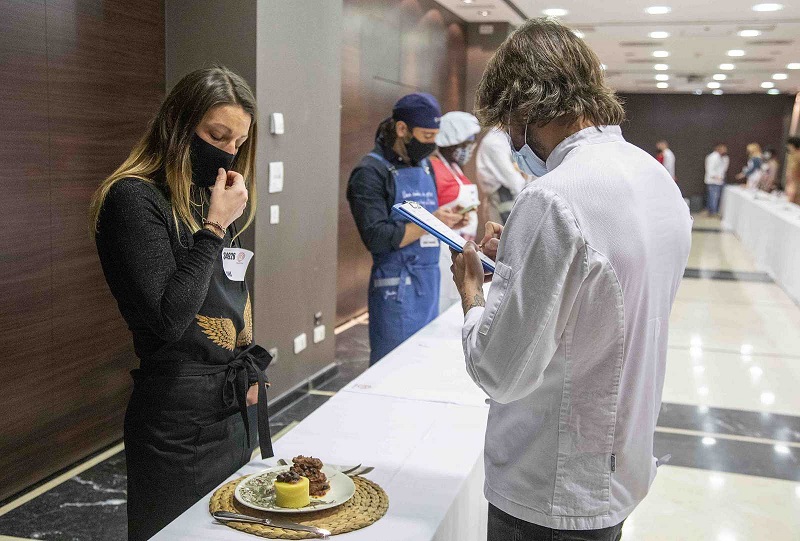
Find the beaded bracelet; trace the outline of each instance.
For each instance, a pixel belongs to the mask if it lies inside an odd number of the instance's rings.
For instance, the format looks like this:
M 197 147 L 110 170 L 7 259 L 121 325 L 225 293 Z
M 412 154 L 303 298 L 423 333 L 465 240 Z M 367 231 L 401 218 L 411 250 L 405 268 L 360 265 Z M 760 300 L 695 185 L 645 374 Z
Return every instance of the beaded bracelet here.
M 205 226 L 209 225 L 215 228 L 221 233 L 222 237 L 224 237 L 226 232 L 225 228 L 222 227 L 219 223 L 208 220 L 204 218 L 202 220 L 203 226 Z

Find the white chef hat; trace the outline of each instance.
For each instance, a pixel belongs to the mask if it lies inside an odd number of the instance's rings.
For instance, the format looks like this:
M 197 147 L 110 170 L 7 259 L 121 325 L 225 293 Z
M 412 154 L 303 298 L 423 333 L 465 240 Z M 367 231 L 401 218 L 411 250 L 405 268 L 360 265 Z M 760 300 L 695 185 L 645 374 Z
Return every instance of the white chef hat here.
M 480 125 L 478 119 L 473 115 L 469 113 L 460 111 L 453 111 L 445 114 L 441 117 L 440 128 L 435 140 L 438 147 L 447 147 L 457 145 L 466 141 L 480 132 Z

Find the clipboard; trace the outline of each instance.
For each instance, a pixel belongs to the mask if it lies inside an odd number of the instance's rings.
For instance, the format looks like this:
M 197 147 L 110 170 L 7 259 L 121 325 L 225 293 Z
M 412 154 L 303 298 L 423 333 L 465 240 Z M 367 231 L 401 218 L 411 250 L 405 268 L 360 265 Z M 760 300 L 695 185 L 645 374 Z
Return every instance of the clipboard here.
M 405 201 L 404 203 L 400 203 L 393 205 L 392 209 L 406 219 L 417 225 L 443 242 L 455 251 L 461 253 L 466 242 L 464 238 L 454 232 L 442 222 L 418 203 L 413 201 Z M 484 268 L 487 273 L 494 273 L 495 269 L 495 263 L 483 253 L 477 252 L 480 258 Z

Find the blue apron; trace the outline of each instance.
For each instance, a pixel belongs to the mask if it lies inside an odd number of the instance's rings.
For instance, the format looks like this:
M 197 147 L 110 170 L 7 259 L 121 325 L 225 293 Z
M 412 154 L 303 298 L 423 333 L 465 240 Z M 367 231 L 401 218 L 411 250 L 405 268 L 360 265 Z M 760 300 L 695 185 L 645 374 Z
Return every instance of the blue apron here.
M 440 274 L 438 263 L 440 247 L 437 243 L 421 239 L 402 248 L 383 254 L 373 254 L 373 265 L 370 282 L 368 301 L 370 346 L 370 365 L 376 362 L 436 317 L 438 313 Z M 431 212 L 437 211 L 438 205 L 435 182 L 431 174 L 429 162 L 425 160 L 421 166 L 397 169 L 383 157 L 373 152 L 369 155 L 385 164 L 394 178 L 396 189 L 394 204 L 406 201 L 415 201 Z M 392 218 L 398 221 L 402 220 L 396 213 Z

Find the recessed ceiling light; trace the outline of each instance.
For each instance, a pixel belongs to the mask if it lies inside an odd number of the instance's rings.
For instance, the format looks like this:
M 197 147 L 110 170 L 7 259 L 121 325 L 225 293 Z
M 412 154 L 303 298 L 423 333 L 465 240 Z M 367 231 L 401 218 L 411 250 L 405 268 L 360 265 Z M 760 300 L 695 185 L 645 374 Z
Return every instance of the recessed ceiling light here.
M 722 85 L 718 82 L 709 82 L 707 85 L 708 88 L 713 89 L 719 89 L 721 86 Z
M 788 77 L 788 75 L 784 73 L 776 73 L 772 75 L 772 78 L 775 80 L 786 80 Z
M 463 3 L 467 4 L 471 4 L 475 1 L 473 0 L 462 0 L 463 2 Z
M 735 50 L 731 50 L 727 51 L 727 55 L 731 57 L 741 57 L 745 55 L 745 51 L 741 50 L 739 50 L 733 49 Z
M 773 88 L 774 89 L 769 89 L 767 92 L 767 94 L 774 95 L 778 95 L 781 93 L 779 89 Z
M 774 88 L 775 84 L 771 81 L 761 82 L 761 88 L 768 89 Z
M 489 11 L 485 10 L 481 11 L 480 10 L 479 15 L 480 15 L 484 17 L 488 17 L 490 13 Z
M 654 64 L 654 69 L 658 71 L 665 71 L 669 69 L 669 66 L 666 64 L 656 64 L 655 66 Z
M 729 70 L 727 71 L 733 70 L 735 69 L 735 65 L 730 63 L 724 63 L 719 65 L 719 69 L 722 70 Z
M 584 32 L 583 32 L 579 30 L 573 30 L 573 34 L 577 37 L 581 39 L 583 39 L 585 36 Z
M 793 70 L 797 70 L 800 69 L 800 63 L 790 63 L 787 65 L 787 69 Z
M 667 14 L 671 12 L 671 8 L 667 6 L 652 6 L 645 9 L 645 12 L 651 15 L 660 15 Z
M 569 13 L 568 10 L 561 8 L 549 8 L 542 11 L 543 14 L 550 17 L 561 17 L 565 16 Z
M 665 74 L 658 74 L 654 76 L 657 81 L 668 81 L 669 79 L 669 75 Z
M 752 6 L 752 10 L 758 12 L 770 12 L 782 10 L 784 6 L 778 3 L 763 3 L 761 4 L 757 4 Z
M 710 446 L 714 445 L 718 442 L 715 438 L 709 437 L 705 437 L 701 440 L 703 445 Z
M 659 51 L 654 51 L 652 54 L 653 57 L 660 58 L 664 58 L 669 57 L 670 53 L 668 51 L 658 50 Z
M 756 37 L 761 35 L 762 33 L 761 31 L 753 29 L 749 29 L 745 30 L 742 30 L 737 33 L 741 37 Z
M 721 95 L 723 94 L 723 90 L 719 89 L 714 89 L 713 91 L 712 89 L 712 94 L 717 95 Z
M 652 39 L 665 39 L 670 37 L 670 33 L 665 31 L 653 31 L 648 34 L 648 36 Z
M 655 86 L 660 89 L 664 89 L 669 88 L 669 84 L 665 82 L 660 82 Z
M 723 81 L 727 79 L 727 75 L 723 74 L 714 74 L 713 77 L 714 80 L 719 81 Z

